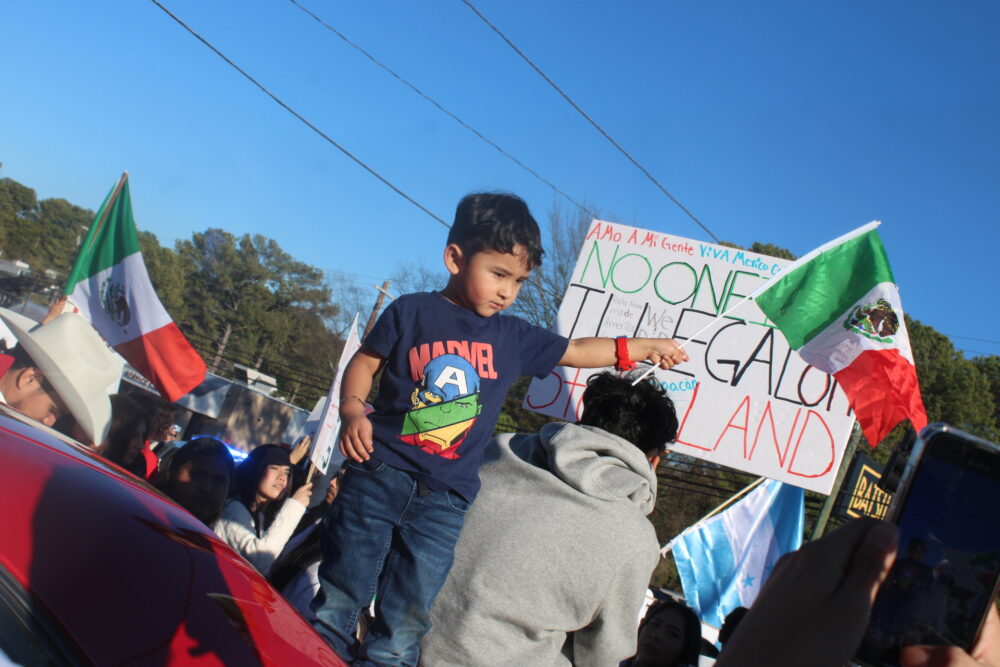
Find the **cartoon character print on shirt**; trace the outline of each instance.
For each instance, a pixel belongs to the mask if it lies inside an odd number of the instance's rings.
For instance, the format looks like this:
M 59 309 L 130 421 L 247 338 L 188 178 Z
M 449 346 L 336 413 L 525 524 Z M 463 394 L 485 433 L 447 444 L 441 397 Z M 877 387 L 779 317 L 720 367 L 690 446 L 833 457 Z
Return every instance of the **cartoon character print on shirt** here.
M 411 397 L 413 408 L 405 415 L 400 440 L 419 447 L 424 451 L 448 459 L 458 459 L 457 449 L 471 429 L 482 409 L 480 401 L 480 377 L 471 363 L 461 356 L 454 354 L 444 354 L 429 361 L 425 366 L 418 386 Z

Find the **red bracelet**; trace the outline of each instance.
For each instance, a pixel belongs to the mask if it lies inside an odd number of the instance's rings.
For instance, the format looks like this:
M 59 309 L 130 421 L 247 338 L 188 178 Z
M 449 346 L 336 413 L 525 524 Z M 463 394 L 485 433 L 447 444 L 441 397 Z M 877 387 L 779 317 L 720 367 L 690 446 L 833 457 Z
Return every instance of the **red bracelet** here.
M 628 338 L 624 336 L 620 336 L 615 339 L 616 349 L 616 362 L 615 367 L 617 371 L 621 372 L 633 370 L 637 367 L 637 364 L 631 360 L 628 348 Z

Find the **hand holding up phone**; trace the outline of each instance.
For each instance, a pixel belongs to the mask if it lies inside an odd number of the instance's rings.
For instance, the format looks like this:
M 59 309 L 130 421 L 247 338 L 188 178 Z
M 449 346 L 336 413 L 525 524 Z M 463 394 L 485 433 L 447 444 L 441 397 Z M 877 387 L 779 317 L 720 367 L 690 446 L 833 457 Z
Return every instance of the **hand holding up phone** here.
M 897 530 L 893 525 L 869 519 L 860 519 L 847 524 L 781 560 L 758 598 L 717 661 L 717 667 L 746 665 L 840 667 L 846 663 L 861 641 L 878 586 L 886 577 L 895 559 Z M 970 654 L 957 647 L 935 646 L 911 646 L 903 649 L 899 659 L 901 667 L 1000 667 L 1000 617 L 992 605 L 980 637 Z
M 958 647 L 948 646 L 913 646 L 902 648 L 900 662 L 903 667 L 1000 667 L 1000 618 L 995 605 L 992 605 L 985 622 L 980 636 L 972 651 L 971 655 Z
M 934 659 L 914 664 L 946 664 L 964 653 L 947 649 L 904 649 L 911 645 L 956 646 L 975 654 L 981 645 L 977 638 L 988 617 L 1000 580 L 1000 515 L 994 510 L 1000 495 L 1000 446 L 943 424 L 933 424 L 923 429 L 915 442 L 886 518 L 900 527 L 900 551 L 887 580 L 873 603 L 870 623 L 854 660 L 867 667 L 895 667 L 913 664 L 908 660 Z
M 720 656 L 717 667 L 746 665 L 840 667 L 852 656 L 862 638 L 876 590 L 888 574 L 895 557 L 898 531 L 895 526 L 869 519 L 858 519 L 782 558 L 755 602 Z

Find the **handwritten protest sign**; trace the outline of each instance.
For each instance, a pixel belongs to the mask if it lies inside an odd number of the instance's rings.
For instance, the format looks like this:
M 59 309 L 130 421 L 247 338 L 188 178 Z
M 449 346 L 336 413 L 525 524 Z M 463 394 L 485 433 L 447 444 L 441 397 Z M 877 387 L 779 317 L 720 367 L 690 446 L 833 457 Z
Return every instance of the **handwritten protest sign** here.
M 360 347 L 360 340 L 357 329 L 358 314 L 353 321 L 339 361 L 337 371 L 326 401 L 325 409 L 316 434 L 310 454 L 310 460 L 322 474 L 326 473 L 333 453 L 337 445 L 337 436 L 339 432 L 341 421 L 339 413 L 340 391 L 343 375 L 347 365 L 355 353 Z
M 557 317 L 555 331 L 571 338 L 591 336 L 670 337 L 682 342 L 692 361 L 668 371 L 657 370 L 654 375 L 675 401 L 681 428 L 671 450 L 822 493 L 830 493 L 854 420 L 844 394 L 833 377 L 804 363 L 750 299 L 703 331 L 706 326 L 765 281 L 777 276 L 788 261 L 745 251 L 597 220 L 592 222 Z M 547 379 L 531 381 L 524 407 L 555 417 L 575 421 L 582 407 L 580 401 L 588 378 L 603 369 L 558 368 Z

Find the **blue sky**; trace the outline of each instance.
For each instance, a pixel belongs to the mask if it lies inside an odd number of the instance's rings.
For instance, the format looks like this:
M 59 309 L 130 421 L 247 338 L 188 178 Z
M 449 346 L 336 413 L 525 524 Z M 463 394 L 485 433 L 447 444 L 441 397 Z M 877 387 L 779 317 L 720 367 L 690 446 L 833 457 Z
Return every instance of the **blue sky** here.
M 988 1 L 782 2 L 636 2 L 478 0 L 475 5 L 719 237 L 745 246 L 759 239 L 804 252 L 872 219 L 884 220 L 881 230 L 909 314 L 947 334 L 968 354 L 1000 352 L 1000 337 L 994 289 L 1000 197 L 1000 45 L 1000 5 Z M 275 104 L 148 0 L 8 2 L 0 29 L 5 64 L 0 69 L 0 175 L 95 210 L 122 170 L 129 170 L 136 221 L 166 244 L 212 226 L 274 237 L 291 254 L 320 268 L 350 272 L 364 285 L 388 277 L 402 261 L 438 266 L 446 231 Z M 287 0 L 161 0 L 178 16 L 314 124 L 441 218 L 449 221 L 460 196 L 478 189 L 504 189 L 523 195 L 543 225 L 557 195 L 385 73 Z M 572 109 L 460 0 L 300 2 L 564 191 L 620 222 L 699 240 L 711 239 Z

